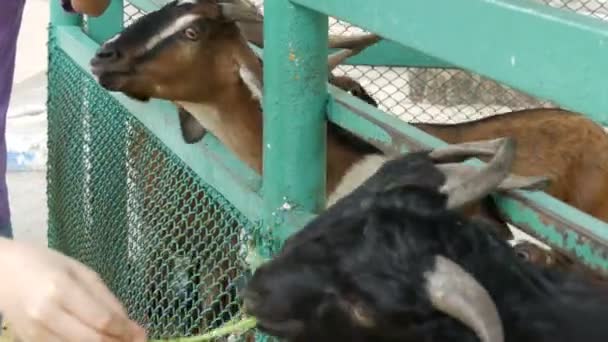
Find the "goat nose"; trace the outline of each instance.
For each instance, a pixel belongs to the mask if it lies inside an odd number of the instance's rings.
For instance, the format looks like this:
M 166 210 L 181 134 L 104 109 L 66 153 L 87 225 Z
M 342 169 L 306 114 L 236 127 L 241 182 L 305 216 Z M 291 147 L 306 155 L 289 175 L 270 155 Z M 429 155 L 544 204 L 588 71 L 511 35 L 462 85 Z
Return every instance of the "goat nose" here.
M 122 55 L 118 49 L 113 46 L 109 45 L 107 46 L 102 46 L 100 50 L 97 51 L 96 56 L 97 59 L 103 60 L 107 62 L 111 62 L 119 60 L 122 56 Z

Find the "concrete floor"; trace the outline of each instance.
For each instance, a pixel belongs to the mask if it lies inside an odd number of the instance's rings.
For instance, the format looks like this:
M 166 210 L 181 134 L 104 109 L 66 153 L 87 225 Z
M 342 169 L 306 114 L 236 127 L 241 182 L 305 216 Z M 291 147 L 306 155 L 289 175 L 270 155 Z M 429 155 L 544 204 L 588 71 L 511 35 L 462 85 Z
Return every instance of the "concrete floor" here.
M 19 37 L 14 80 L 14 89 L 11 99 L 7 124 L 7 143 L 9 150 L 17 148 L 25 144 L 30 147 L 36 144 L 44 146 L 46 133 L 46 112 L 45 108 L 46 98 L 47 43 L 47 28 L 49 17 L 49 0 L 27 0 L 25 7 L 21 29 Z M 7 178 L 15 239 L 46 245 L 47 236 L 46 173 L 43 159 L 33 170 L 28 172 L 9 170 Z M 36 116 L 23 117 L 23 113 L 39 112 Z
M 33 243 L 46 245 L 47 237 L 47 216 L 46 193 L 46 172 L 35 171 L 33 172 L 12 172 L 8 174 L 8 183 L 13 225 L 16 239 Z

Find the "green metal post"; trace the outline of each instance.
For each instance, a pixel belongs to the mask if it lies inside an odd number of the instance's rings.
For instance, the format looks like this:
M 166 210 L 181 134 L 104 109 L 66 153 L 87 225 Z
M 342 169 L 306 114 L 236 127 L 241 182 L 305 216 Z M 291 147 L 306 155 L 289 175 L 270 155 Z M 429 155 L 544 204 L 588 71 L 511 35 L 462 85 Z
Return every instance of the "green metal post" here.
M 97 42 L 101 43 L 110 38 L 123 29 L 123 0 L 111 0 L 109 7 L 106 10 L 100 17 L 88 17 L 88 33 L 91 38 Z
M 61 2 L 57 0 L 58 1 L 50 1 L 50 16 L 51 24 L 55 26 L 64 25 L 75 26 L 79 26 L 82 22 L 82 15 L 70 13 L 65 11 L 61 6 Z
M 327 44 L 328 21 L 326 16 L 293 4 L 287 0 L 267 1 L 265 8 L 264 91 L 264 130 L 263 191 L 265 207 L 265 227 L 272 230 L 275 241 L 282 242 L 294 228 L 284 221 L 289 218 L 288 210 L 296 210 L 316 213 L 323 207 L 325 195 L 326 135 L 327 71 L 326 62 L 328 50 Z

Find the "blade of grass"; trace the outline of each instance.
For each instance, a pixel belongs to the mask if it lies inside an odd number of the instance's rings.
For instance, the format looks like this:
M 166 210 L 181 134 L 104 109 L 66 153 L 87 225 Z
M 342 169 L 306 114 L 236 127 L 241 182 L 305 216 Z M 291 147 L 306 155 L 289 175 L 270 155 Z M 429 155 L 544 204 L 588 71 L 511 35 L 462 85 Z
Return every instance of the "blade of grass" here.
M 251 329 L 255 328 L 257 322 L 256 322 L 255 318 L 251 317 L 242 319 L 233 323 L 229 323 L 219 328 L 212 330 L 207 333 L 203 335 L 198 336 L 177 338 L 170 339 L 154 340 L 148 342 L 204 342 L 211 341 L 214 339 L 232 334 L 239 333 L 237 334 L 243 333 Z

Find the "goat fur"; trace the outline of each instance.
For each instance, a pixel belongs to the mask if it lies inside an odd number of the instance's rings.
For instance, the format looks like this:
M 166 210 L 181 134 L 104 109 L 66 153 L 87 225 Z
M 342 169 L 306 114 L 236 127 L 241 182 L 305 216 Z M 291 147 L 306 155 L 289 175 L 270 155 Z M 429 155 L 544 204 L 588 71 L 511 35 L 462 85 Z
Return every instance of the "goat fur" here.
M 592 285 L 579 275 L 538 267 L 519 258 L 509 244 L 486 227 L 486 223 L 446 209 L 446 197 L 438 191 L 445 179 L 425 153 L 420 152 L 406 155 L 383 165 L 373 176 L 288 239 L 283 248 L 272 260 L 258 268 L 245 290 L 246 309 L 258 319 L 260 329 L 293 342 L 308 341 L 377 341 L 381 342 L 434 341 L 474 342 L 479 340 L 472 331 L 454 319 L 434 309 L 423 287 L 425 273 L 432 271 L 434 256 L 441 255 L 447 257 L 475 276 L 491 295 L 497 306 L 503 323 L 506 342 L 557 342 L 584 341 L 599 342 L 608 340 L 608 326 L 604 323 L 608 313 L 608 292 Z

